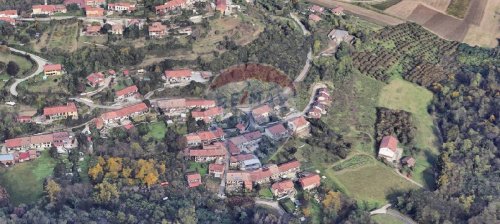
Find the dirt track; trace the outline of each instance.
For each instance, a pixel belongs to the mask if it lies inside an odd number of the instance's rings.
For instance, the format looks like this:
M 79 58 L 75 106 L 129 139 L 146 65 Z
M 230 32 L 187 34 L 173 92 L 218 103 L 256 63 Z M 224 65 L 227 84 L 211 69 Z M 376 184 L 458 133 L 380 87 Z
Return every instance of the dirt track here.
M 337 6 L 341 6 L 347 11 L 369 21 L 373 22 L 380 25 L 397 25 L 405 22 L 404 20 L 387 15 L 383 14 L 351 4 L 334 0 L 305 0 L 318 5 L 320 5 L 329 8 L 333 8 Z

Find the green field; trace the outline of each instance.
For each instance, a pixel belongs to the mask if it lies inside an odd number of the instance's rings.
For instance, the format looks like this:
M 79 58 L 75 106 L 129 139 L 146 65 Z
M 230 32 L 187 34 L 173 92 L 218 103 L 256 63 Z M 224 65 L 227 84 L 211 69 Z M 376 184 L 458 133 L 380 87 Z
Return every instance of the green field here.
M 402 221 L 394 217 L 387 215 L 383 214 L 379 214 L 379 215 L 372 216 L 372 220 L 379 224 L 405 224 Z
M 43 74 L 39 74 L 34 77 L 27 80 L 19 85 L 19 88 L 26 90 L 29 92 L 34 93 L 49 93 L 47 92 L 56 93 L 66 93 L 67 91 L 64 85 L 62 85 L 62 80 L 63 76 L 54 76 L 48 77 L 44 81 L 43 76 Z
M 439 141 L 435 134 L 435 127 L 433 123 L 433 118 L 427 111 L 427 106 L 431 103 L 433 96 L 431 92 L 424 88 L 409 82 L 402 79 L 394 79 L 386 86 L 382 90 L 379 101 L 380 106 L 392 109 L 397 109 L 407 111 L 413 115 L 417 129 L 417 135 L 415 141 L 417 147 L 424 149 L 422 153 L 416 157 L 417 161 L 413 178 L 420 183 L 425 184 L 429 187 L 432 187 L 433 183 L 433 176 L 430 170 L 436 160 L 438 152 Z
M 0 182 L 2 186 L 4 186 L 10 195 L 11 200 L 14 204 L 27 203 L 33 203 L 43 195 L 43 184 L 46 177 L 52 174 L 52 171 L 56 164 L 54 160 L 49 156 L 46 150 L 42 155 L 42 156 L 35 160 L 17 164 L 7 169 L 0 169 Z
M 270 188 L 266 187 L 267 188 L 260 189 L 258 193 L 261 198 L 270 199 L 274 198 L 273 197 L 272 190 L 271 192 Z
M 451 0 L 450 4 L 448 6 L 447 11 L 446 9 L 447 14 L 460 18 L 464 18 L 468 10 L 469 6 L 470 0 Z
M 32 64 L 28 59 L 24 58 L 24 57 L 9 53 L 3 52 L 0 51 L 0 61 L 5 63 L 6 64 L 6 66 L 9 61 L 13 61 L 17 63 L 18 64 L 20 69 L 18 74 L 17 75 L 17 76 L 21 76 L 26 72 L 30 71 L 33 65 Z M 9 77 L 6 72 L 7 71 L 2 71 L 4 72 L 0 73 L 2 79 L 8 78 Z
M 149 128 L 149 132 L 144 136 L 146 139 L 153 138 L 159 141 L 164 139 L 167 127 L 163 121 L 161 121 L 157 122 L 148 124 Z
M 387 0 L 376 4 L 371 5 L 373 6 L 373 7 L 380 10 L 384 10 L 392 6 L 397 4 L 403 0 Z
M 338 172 L 334 172 L 328 169 L 327 173 L 332 172 L 335 177 L 344 185 L 347 190 L 347 194 L 359 200 L 368 202 L 373 205 L 377 204 L 377 207 L 387 203 L 388 201 L 387 196 L 397 190 L 406 190 L 416 188 L 416 186 L 399 176 L 390 168 L 382 164 L 379 163 L 375 165 L 367 166 L 354 170 L 349 170 Z
M 332 167 L 334 171 L 339 171 L 347 169 L 354 169 L 370 164 L 374 163 L 374 159 L 371 156 L 363 154 L 358 154 L 360 155 L 355 155 L 340 162 Z
M 187 171 L 188 172 L 196 172 L 200 174 L 202 176 L 206 176 L 204 175 L 208 174 L 208 164 L 206 163 L 199 163 L 192 161 L 189 162 L 189 167 Z

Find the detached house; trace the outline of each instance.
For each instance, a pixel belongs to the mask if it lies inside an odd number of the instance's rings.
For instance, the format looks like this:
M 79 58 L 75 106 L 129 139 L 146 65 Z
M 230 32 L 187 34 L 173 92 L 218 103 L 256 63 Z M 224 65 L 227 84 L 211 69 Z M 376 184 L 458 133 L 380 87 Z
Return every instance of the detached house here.
M 303 116 L 299 116 L 301 117 L 294 118 L 288 122 L 288 127 L 295 136 L 302 137 L 309 135 L 310 131 L 310 124 Z
M 212 100 L 194 99 L 186 99 L 182 98 L 180 99 L 171 99 L 161 100 L 156 103 L 158 108 L 160 108 L 165 115 L 172 116 L 177 116 L 181 114 L 182 113 L 186 113 L 189 109 L 196 108 L 207 109 L 212 108 L 216 106 L 216 102 Z
M 252 110 L 252 116 L 256 123 L 261 124 L 269 122 L 270 118 L 269 117 L 272 110 L 267 104 L 266 104 Z
M 306 176 L 299 179 L 299 182 L 302 188 L 307 191 L 311 190 L 319 186 L 320 185 L 320 181 L 321 179 L 319 175 L 315 174 L 311 174 L 311 175 Z
M 72 103 L 67 103 L 67 105 L 61 106 L 45 107 L 43 111 L 43 116 L 52 121 L 58 120 L 65 119 L 69 117 L 73 119 L 78 119 L 78 114 L 77 109 L 75 103 L 71 102 Z
M 191 80 L 192 74 L 192 70 L 188 69 L 180 69 L 178 70 L 166 70 L 164 73 L 164 75 L 163 80 L 164 78 L 167 82 L 168 83 L 189 83 Z
M 224 114 L 224 109 L 220 107 L 214 107 L 203 111 L 199 110 L 193 111 L 191 113 L 193 118 L 198 121 L 198 120 L 202 120 L 206 123 L 210 123 L 214 120 L 219 117 L 222 117 Z
M 189 174 L 186 176 L 189 188 L 193 188 L 198 186 L 202 184 L 201 175 L 198 173 L 194 173 L 196 174 Z
M 195 161 L 198 162 L 206 162 L 213 161 L 218 160 L 216 161 L 221 161 L 225 159 L 227 154 L 227 150 L 225 146 L 221 143 L 217 142 L 212 145 L 205 145 L 204 144 L 203 149 L 187 149 L 187 155 Z
M 273 195 L 279 199 L 280 199 L 292 196 L 296 194 L 296 190 L 295 190 L 293 181 L 291 180 L 285 180 L 283 181 L 277 182 L 272 185 L 271 188 Z
M 95 73 L 93 73 L 88 76 L 87 77 L 87 84 L 90 86 L 95 88 L 96 87 L 104 83 L 105 79 L 105 77 L 103 73 L 99 72 Z
M 47 64 L 43 66 L 44 74 L 44 75 L 48 76 L 57 75 L 61 75 L 62 73 L 62 65 L 60 64 Z
M 354 37 L 350 35 L 347 31 L 343 30 L 333 29 L 328 35 L 329 38 L 335 41 L 337 45 L 341 43 L 342 42 L 350 43 L 353 41 Z
M 106 4 L 106 0 L 84 0 L 85 2 L 85 6 L 94 7 L 100 7 L 105 5 Z
M 66 13 L 67 11 L 65 6 L 63 5 L 33 5 L 32 8 L 32 14 L 37 15 L 52 15 L 56 13 Z
M 392 136 L 387 136 L 383 137 L 379 147 L 378 157 L 385 159 L 390 162 L 393 162 L 398 160 L 402 153 L 402 149 L 398 149 L 398 140 L 396 137 Z
M 87 17 L 103 17 L 105 14 L 105 10 L 102 8 L 100 8 L 88 6 L 86 7 L 85 8 L 85 12 Z
M 217 178 L 221 178 L 224 174 L 225 169 L 225 165 L 224 164 L 220 164 L 212 163 L 210 164 L 209 165 L 209 174 L 212 175 Z
M 185 8 L 192 2 L 189 0 L 172 0 L 167 2 L 163 5 L 160 5 L 155 7 L 156 14 L 165 14 L 169 11 L 171 11 L 180 8 Z
M 235 168 L 242 170 L 253 170 L 258 169 L 262 167 L 262 165 L 258 157 L 253 154 L 238 154 L 240 155 L 231 156 L 230 159 L 230 164 L 229 162 L 230 167 Z
M 322 13 L 324 12 L 324 8 L 320 6 L 316 5 L 313 5 L 309 7 L 309 11 L 315 13 Z
M 337 16 L 341 16 L 345 15 L 344 13 L 344 9 L 341 7 L 339 6 L 334 8 L 330 11 L 335 15 Z
M 123 33 L 124 29 L 122 24 L 116 24 L 112 25 L 111 33 L 115 35 L 123 35 Z
M 168 30 L 166 25 L 161 24 L 161 22 L 153 22 L 148 28 L 148 33 L 151 38 L 161 38 L 165 37 L 168 33 Z
M 117 91 L 115 93 L 116 96 L 115 101 L 119 101 L 124 100 L 124 99 L 135 95 L 138 93 L 138 89 L 136 85 L 133 85 Z
M 0 17 L 6 17 L 14 19 L 19 17 L 18 16 L 17 10 L 3 10 L 5 11 L 0 11 Z
M 265 135 L 276 141 L 280 140 L 289 136 L 289 134 L 286 128 L 280 123 L 281 124 L 277 124 L 265 129 Z
M 101 32 L 101 25 L 90 25 L 86 27 L 85 35 L 90 36 L 96 36 L 101 35 L 100 30 Z
M 8 17 L 0 17 L 0 22 L 4 22 L 9 24 L 13 26 L 16 26 L 16 22 L 15 19 Z
M 309 20 L 314 22 L 318 22 L 322 20 L 321 17 L 315 14 L 310 14 L 308 18 Z
M 109 3 L 107 7 L 108 7 L 108 11 L 124 12 L 132 12 L 136 10 L 136 5 L 128 2 L 118 2 L 114 3 Z

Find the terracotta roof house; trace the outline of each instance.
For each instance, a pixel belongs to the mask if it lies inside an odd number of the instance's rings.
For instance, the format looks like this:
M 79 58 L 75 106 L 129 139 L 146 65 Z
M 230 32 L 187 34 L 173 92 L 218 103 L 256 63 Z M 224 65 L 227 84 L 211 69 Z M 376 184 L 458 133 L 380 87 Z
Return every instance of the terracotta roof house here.
M 57 147 L 70 147 L 72 142 L 69 133 L 65 132 L 58 132 L 56 133 L 46 134 L 29 136 L 10 139 L 5 140 L 5 145 L 8 150 L 17 150 L 38 149 L 43 149 L 51 147 L 53 145 Z
M 208 167 L 209 173 L 210 175 L 214 175 L 214 177 L 219 178 L 223 176 L 225 168 L 225 166 L 224 164 L 220 164 L 213 163 L 209 164 L 209 169 Z
M 321 116 L 321 111 L 319 109 L 312 107 L 311 107 L 307 114 L 308 116 L 308 117 L 312 118 L 317 119 L 321 118 L 322 114 Z
M 289 136 L 288 130 L 284 127 L 284 125 L 280 123 L 281 124 L 277 124 L 265 129 L 265 134 L 270 138 L 277 141 L 278 140 L 280 140 Z
M 269 117 L 272 110 L 267 104 L 266 104 L 252 110 L 252 116 L 257 123 L 260 124 L 264 123 L 269 122 Z
M 153 22 L 148 28 L 148 32 L 150 37 L 153 38 L 161 38 L 165 37 L 168 33 L 168 30 L 166 25 L 161 24 L 161 22 Z
M 149 108 L 148 107 L 145 103 L 139 103 L 137 104 L 125 107 L 121 109 L 116 110 L 102 114 L 101 117 L 105 125 L 106 124 L 120 122 L 131 117 L 136 117 L 144 114 L 148 112 Z
M 56 13 L 66 13 L 67 11 L 65 6 L 63 5 L 33 5 L 32 8 L 32 14 L 37 15 L 42 15 L 40 14 L 48 15 L 52 15 Z
M 110 3 L 107 5 L 108 9 L 108 11 L 113 11 L 122 12 L 126 11 L 127 12 L 132 12 L 136 10 L 136 5 L 128 2 L 116 2 L 114 3 Z
M 221 128 L 217 128 L 217 129 L 210 131 L 204 131 L 195 133 L 191 133 L 184 136 L 185 140 L 186 140 L 187 146 L 191 147 L 200 145 L 205 144 L 210 144 L 217 141 L 223 141 L 224 139 L 225 134 L 223 130 Z
M 288 123 L 288 127 L 295 136 L 302 137 L 309 135 L 310 131 L 310 123 L 302 116 L 291 119 Z
M 281 177 L 286 178 L 295 178 L 296 173 L 300 171 L 300 166 L 301 166 L 300 162 L 296 160 L 294 160 L 278 165 L 278 169 Z
M 43 111 L 43 115 L 48 119 L 52 121 L 66 119 L 69 117 L 75 120 L 78 119 L 78 112 L 75 103 L 71 102 L 66 105 L 59 106 L 45 107 Z
M 220 12 L 223 16 L 224 15 L 226 11 L 228 6 L 226 0 L 216 0 L 215 2 L 216 6 L 216 10 Z
M 416 162 L 416 161 L 413 157 L 409 156 L 406 156 L 402 158 L 401 161 L 402 164 L 405 165 L 410 168 L 415 166 Z
M 238 129 L 240 133 L 244 133 L 246 129 L 246 126 L 244 124 L 240 123 L 239 123 L 235 126 L 237 129 L 237 131 Z
M 196 174 L 189 174 L 186 176 L 189 188 L 193 188 L 198 186 L 202 184 L 201 175 L 198 173 L 194 173 Z
M 95 73 L 93 73 L 88 76 L 87 77 L 87 84 L 91 86 L 92 87 L 96 87 L 100 85 L 105 82 L 105 77 L 103 73 L 99 72 Z
M 88 6 L 86 7 L 85 8 L 85 12 L 87 17 L 103 17 L 105 14 L 105 10 L 102 8 Z
M 122 24 L 116 24 L 112 25 L 111 33 L 115 35 L 123 35 L 123 33 L 124 29 Z
M 239 189 L 243 187 L 248 190 L 252 190 L 253 189 L 253 185 L 252 181 L 250 177 L 250 173 L 249 173 L 245 171 L 233 171 L 229 170 L 226 174 L 226 189 L 229 191 L 233 191 Z
M 191 108 L 200 108 L 205 109 L 209 108 L 214 107 L 216 106 L 216 102 L 214 100 L 196 99 L 188 99 L 184 102 L 186 103 L 186 107 Z
M 44 74 L 44 75 L 48 76 L 57 75 L 61 75 L 62 73 L 62 65 L 60 64 L 47 64 L 43 66 Z
M 168 83 L 184 83 L 189 82 L 191 81 L 192 71 L 193 70 L 187 69 L 180 69 L 178 70 L 166 70 L 164 73 L 164 77 L 163 77 L 167 82 Z
M 324 8 L 320 6 L 316 5 L 313 5 L 309 7 L 309 11 L 313 12 L 322 13 L 324 12 Z
M 171 0 L 162 5 L 156 6 L 155 8 L 156 14 L 164 14 L 171 10 L 174 10 L 178 8 L 185 8 L 188 4 L 188 0 Z
M 203 149 L 187 149 L 188 155 L 189 157 L 194 159 L 197 162 L 207 162 L 217 160 L 219 161 L 225 159 L 227 154 L 227 150 L 225 146 L 221 143 L 220 142 L 216 142 L 212 145 L 205 145 L 204 144 Z
M 321 17 L 315 14 L 310 14 L 308 18 L 309 20 L 314 22 L 318 22 L 322 20 Z
M 202 120 L 206 123 L 210 123 L 216 119 L 216 118 L 221 117 L 224 115 L 224 109 L 220 107 L 214 107 L 203 111 L 199 110 L 192 111 L 191 114 L 194 119 L 198 121 L 198 120 Z
M 313 189 L 319 186 L 321 178 L 320 177 L 318 174 L 312 174 L 305 177 L 300 178 L 299 181 L 300 184 L 303 189 L 308 191 L 309 190 Z
M 90 25 L 86 27 L 85 35 L 90 36 L 94 36 L 101 35 L 100 31 L 102 27 L 101 25 Z
M 98 7 L 100 7 L 106 4 L 106 0 L 85 0 L 85 6 Z
M 344 9 L 341 7 L 339 6 L 334 8 L 330 11 L 335 15 L 338 16 L 340 16 L 344 15 Z
M 73 4 L 75 4 L 80 8 L 84 8 L 86 6 L 85 1 L 86 0 L 66 0 L 62 3 L 66 6 Z
M 11 165 L 15 164 L 15 159 L 13 154 L 0 154 L 0 163 L 6 165 Z
M 398 149 L 398 140 L 396 137 L 392 136 L 384 136 L 380 144 L 379 149 L 378 156 L 385 159 L 389 161 L 394 161 L 397 159 Z
M 4 22 L 9 24 L 13 26 L 16 26 L 16 22 L 15 19 L 8 17 L 0 17 L 0 22 Z
M 133 85 L 117 91 L 115 93 L 116 96 L 115 101 L 119 101 L 124 100 L 124 99 L 135 95 L 138 93 L 138 89 L 136 85 Z
M 2 10 L 4 11 L 0 11 L 0 17 L 6 17 L 14 19 L 19 17 L 18 16 L 17 10 Z
M 240 151 L 252 152 L 258 148 L 258 144 L 261 140 L 262 134 L 260 131 L 252 131 L 254 132 L 245 133 L 245 134 L 230 138 L 227 142 L 238 148 L 239 152 Z
M 295 194 L 296 192 L 295 187 L 294 189 L 294 184 L 292 180 L 285 180 L 283 181 L 277 182 L 272 185 L 271 188 L 273 195 L 279 199 L 291 196 Z

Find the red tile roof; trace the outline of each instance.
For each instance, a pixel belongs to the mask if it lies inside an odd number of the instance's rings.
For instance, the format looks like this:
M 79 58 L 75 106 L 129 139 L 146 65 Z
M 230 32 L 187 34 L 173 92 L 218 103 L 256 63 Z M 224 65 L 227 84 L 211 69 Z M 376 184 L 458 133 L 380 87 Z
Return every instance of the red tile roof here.
M 59 10 L 64 10 L 66 7 L 63 5 L 33 5 L 32 7 L 33 11 L 35 9 L 39 9 L 43 12 L 55 12 Z
M 140 103 L 138 104 L 132 105 L 121 109 L 105 113 L 101 115 L 101 118 L 104 120 L 110 120 L 118 118 L 122 118 L 128 116 L 129 116 L 134 113 L 141 112 L 146 112 L 148 109 L 147 105 L 144 103 Z
M 104 16 L 104 14 L 105 10 L 102 8 L 100 8 L 88 6 L 86 8 L 85 6 L 85 11 L 87 16 Z
M 92 83 L 93 85 L 98 84 L 103 81 L 105 76 L 100 72 L 96 73 L 93 73 L 88 76 L 87 77 L 88 82 Z
M 241 131 L 244 131 L 246 127 L 244 127 L 246 126 L 241 123 L 238 123 L 236 126 L 237 129 Z
M 396 137 L 392 136 L 384 136 L 382 140 L 380 146 L 380 148 L 388 148 L 393 151 L 396 152 L 397 150 L 398 141 Z
M 187 177 L 188 185 L 190 188 L 199 186 L 200 184 L 201 186 L 201 175 L 198 173 L 194 173 L 196 174 L 189 174 L 185 177 Z
M 225 166 L 224 164 L 219 164 L 211 163 L 213 164 L 209 164 L 209 172 L 224 172 Z
M 311 174 L 311 175 L 304 177 L 300 178 L 299 181 L 299 182 L 303 188 L 308 186 L 315 185 L 319 185 L 320 183 L 320 179 L 321 179 L 319 175 L 315 174 Z
M 56 114 L 73 112 L 77 112 L 77 109 L 75 103 L 71 102 L 72 103 L 67 103 L 67 105 L 57 106 L 49 107 L 45 107 L 44 110 L 43 115 L 46 116 L 50 116 Z
M 280 134 L 287 132 L 286 128 L 280 123 L 281 124 L 277 124 L 272 126 L 268 128 L 267 128 L 271 134 L 275 135 Z
M 160 10 L 171 9 L 178 7 L 180 7 L 188 2 L 186 1 L 188 0 L 172 0 L 167 2 L 163 5 L 160 5 L 155 7 L 156 11 Z
M 196 133 L 192 133 L 185 135 L 185 137 L 187 140 L 188 141 L 210 141 L 216 139 L 218 139 L 223 137 L 225 133 L 224 132 L 221 128 L 217 128 L 216 130 L 212 131 L 205 131 Z
M 226 0 L 216 0 L 216 9 L 222 13 L 224 13 L 226 9 L 227 5 Z
M 271 187 L 273 191 L 283 192 L 291 189 L 294 188 L 294 184 L 292 180 L 285 180 L 283 181 L 274 183 Z
M 148 31 L 151 32 L 166 32 L 167 30 L 167 26 L 162 24 L 160 23 L 162 22 L 154 22 L 153 24 L 148 27 Z
M 182 69 L 178 70 L 166 70 L 164 73 L 165 77 L 170 78 L 178 78 L 187 77 L 191 77 L 192 71 L 189 69 Z
M 310 123 L 302 116 L 294 118 L 289 122 L 293 123 L 294 126 L 298 128 L 308 125 Z
M 224 111 L 224 109 L 220 107 L 214 107 L 203 111 L 198 110 L 196 111 L 192 111 L 191 114 L 193 118 L 198 119 L 202 119 L 206 122 L 210 122 L 210 118 L 212 118 L 218 116 L 223 115 Z
M 0 11 L 0 15 L 11 16 L 19 15 L 17 14 L 17 10 L 3 10 L 5 11 Z
M 308 18 L 308 19 L 313 21 L 316 22 L 320 21 L 321 19 L 321 17 L 315 14 L 310 14 Z
M 185 101 L 185 105 L 188 107 L 214 107 L 216 106 L 216 102 L 213 100 L 195 99 L 188 99 Z
M 334 8 L 331 10 L 333 13 L 341 13 L 345 10 L 341 7 L 339 6 Z
M 46 64 L 45 66 L 44 64 L 43 70 L 44 68 L 44 72 L 53 71 L 61 71 L 62 69 L 62 65 L 60 64 Z
M 256 156 L 252 154 L 238 154 L 240 155 L 232 156 L 230 158 L 230 162 L 239 162 L 252 159 L 256 158 Z
M 280 172 L 284 172 L 288 171 L 292 169 L 300 168 L 300 162 L 296 160 L 293 160 L 279 165 L 278 168 Z
M 19 152 L 18 157 L 19 160 L 25 160 L 30 158 L 30 156 L 29 152 Z
M 263 105 L 252 110 L 252 115 L 257 116 L 263 115 L 268 113 L 272 111 L 272 109 L 266 104 L 264 105 Z
M 86 33 L 96 33 L 100 32 L 101 28 L 101 26 L 99 25 L 93 25 L 91 26 L 87 26 L 86 31 Z
M 126 95 L 132 93 L 138 92 L 138 89 L 136 85 L 132 85 L 134 86 L 130 86 L 115 92 L 116 96 L 118 97 Z
M 0 17 L 0 21 L 3 21 L 12 25 L 15 25 L 15 19 L 8 17 Z
M 12 148 L 26 146 L 33 144 L 47 143 L 49 142 L 60 141 L 68 138 L 69 134 L 66 132 L 57 132 L 59 133 L 55 133 L 39 135 L 9 139 L 5 140 L 5 144 L 7 148 Z
M 189 156 L 196 157 L 214 157 L 225 156 L 227 152 L 227 150 L 225 146 L 221 143 L 215 144 L 211 146 L 204 146 L 204 148 L 202 149 L 189 149 Z

